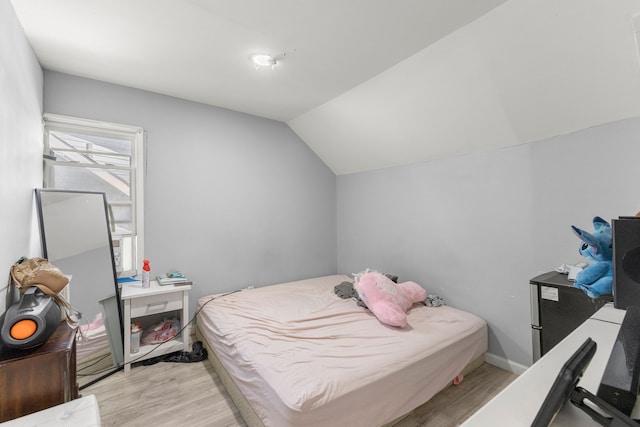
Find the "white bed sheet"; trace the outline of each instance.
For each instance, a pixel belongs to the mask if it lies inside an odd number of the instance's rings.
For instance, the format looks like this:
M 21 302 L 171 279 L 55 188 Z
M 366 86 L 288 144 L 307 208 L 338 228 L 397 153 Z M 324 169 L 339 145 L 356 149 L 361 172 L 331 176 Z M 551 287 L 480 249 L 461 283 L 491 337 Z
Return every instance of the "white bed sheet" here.
M 338 298 L 333 287 L 343 281 L 350 281 L 348 276 L 336 275 L 246 290 L 225 296 L 207 296 L 199 299 L 198 305 L 203 307 L 197 319 L 199 328 L 213 347 L 221 362 L 265 426 L 322 426 L 331 425 L 368 426 L 381 425 L 409 412 L 429 399 L 448 384 L 468 364 L 487 351 L 487 326 L 485 321 L 475 315 L 446 306 L 430 307 L 415 304 L 408 314 L 408 326 L 402 329 L 384 326 L 369 311 L 357 306 L 353 300 Z

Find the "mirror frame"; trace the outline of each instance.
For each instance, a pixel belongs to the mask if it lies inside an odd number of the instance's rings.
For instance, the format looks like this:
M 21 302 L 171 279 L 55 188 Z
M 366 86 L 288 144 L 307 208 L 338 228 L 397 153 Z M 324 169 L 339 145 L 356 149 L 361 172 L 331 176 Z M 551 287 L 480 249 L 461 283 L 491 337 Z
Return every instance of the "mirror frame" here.
M 105 326 L 114 363 L 113 370 L 107 372 L 79 387 L 80 390 L 122 369 L 123 367 L 123 355 L 113 354 L 118 349 L 113 340 L 119 341 L 119 349 L 123 349 L 123 318 L 120 289 L 117 274 L 115 261 L 113 253 L 113 243 L 111 231 L 111 224 L 105 192 L 84 191 L 51 189 L 41 189 L 37 188 L 35 192 L 40 234 L 42 257 L 48 259 L 47 243 L 42 198 L 42 194 L 47 193 L 86 194 L 101 195 L 104 206 L 104 210 L 106 222 L 106 228 L 111 264 L 118 317 L 117 327 L 114 327 L 113 322 L 109 325 L 108 319 L 104 319 Z M 69 302 L 74 307 L 73 297 L 71 297 Z M 51 264 L 55 265 L 55 260 L 50 260 Z

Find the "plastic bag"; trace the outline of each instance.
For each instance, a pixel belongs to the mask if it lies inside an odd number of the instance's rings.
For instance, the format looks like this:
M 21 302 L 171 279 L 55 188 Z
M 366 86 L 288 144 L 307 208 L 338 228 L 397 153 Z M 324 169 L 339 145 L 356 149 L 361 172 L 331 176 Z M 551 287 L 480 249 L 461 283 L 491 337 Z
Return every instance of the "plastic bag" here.
M 169 340 L 177 336 L 180 331 L 180 320 L 176 318 L 164 319 L 156 324 L 144 329 L 141 340 L 142 344 L 145 345 L 159 344 Z

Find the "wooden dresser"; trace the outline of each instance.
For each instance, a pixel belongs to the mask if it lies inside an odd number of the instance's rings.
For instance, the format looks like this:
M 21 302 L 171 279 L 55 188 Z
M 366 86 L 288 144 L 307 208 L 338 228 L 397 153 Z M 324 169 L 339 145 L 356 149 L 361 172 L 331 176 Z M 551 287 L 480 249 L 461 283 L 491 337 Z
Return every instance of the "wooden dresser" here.
M 76 380 L 76 358 L 75 329 L 70 328 L 65 322 L 61 322 L 52 336 L 41 346 L 28 350 L 0 353 L 0 423 L 9 420 L 60 404 L 78 398 L 78 386 Z

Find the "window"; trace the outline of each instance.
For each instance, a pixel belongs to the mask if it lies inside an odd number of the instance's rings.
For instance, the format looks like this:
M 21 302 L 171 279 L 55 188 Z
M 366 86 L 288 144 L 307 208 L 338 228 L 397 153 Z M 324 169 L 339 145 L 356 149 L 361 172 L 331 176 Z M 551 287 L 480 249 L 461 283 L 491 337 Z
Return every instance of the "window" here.
M 143 148 L 144 133 L 142 128 L 50 114 L 45 114 L 44 161 L 44 188 L 83 191 L 104 192 L 106 196 L 117 272 L 120 277 L 136 274 L 136 268 L 142 264 L 143 244 Z

